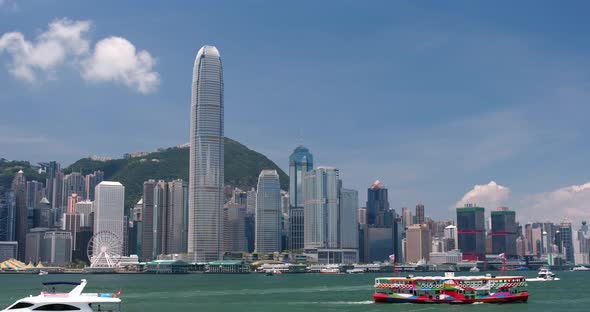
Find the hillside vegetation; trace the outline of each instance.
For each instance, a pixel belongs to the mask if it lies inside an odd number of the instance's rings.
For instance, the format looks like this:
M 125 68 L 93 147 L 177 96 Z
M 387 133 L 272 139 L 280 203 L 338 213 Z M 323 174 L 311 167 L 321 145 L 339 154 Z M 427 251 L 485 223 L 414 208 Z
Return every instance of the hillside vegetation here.
M 141 198 L 143 190 L 143 182 L 149 179 L 164 180 L 181 179 L 188 180 L 189 168 L 189 148 L 169 148 L 164 150 L 151 153 L 147 156 L 127 159 L 118 159 L 107 161 L 95 161 L 88 158 L 80 159 L 67 168 L 65 172 L 80 172 L 85 175 L 99 169 L 105 173 L 105 179 L 120 182 L 125 186 L 126 195 L 125 206 L 130 208 Z M 282 189 L 288 190 L 288 176 L 273 162 L 263 155 L 246 147 L 238 142 L 225 137 L 225 184 L 235 186 L 246 190 L 256 186 L 259 173 L 264 169 L 275 169 L 279 172 Z

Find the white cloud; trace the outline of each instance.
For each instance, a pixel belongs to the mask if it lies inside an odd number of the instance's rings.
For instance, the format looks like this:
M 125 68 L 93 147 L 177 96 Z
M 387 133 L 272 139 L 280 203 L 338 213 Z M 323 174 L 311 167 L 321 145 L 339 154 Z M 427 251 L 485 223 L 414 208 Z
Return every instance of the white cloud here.
M 142 93 L 148 93 L 154 91 L 157 87 L 159 83 L 159 74 L 152 70 L 156 63 L 155 59 L 145 50 L 137 51 L 134 45 L 126 39 L 119 37 L 109 37 L 98 42 L 91 57 L 85 60 L 82 64 L 83 69 L 82 74 L 85 79 L 92 81 L 114 81 L 119 82 L 136 89 Z
M 492 181 L 485 185 L 475 185 L 472 190 L 471 190 L 464 195 L 461 200 L 456 203 L 455 207 L 462 207 L 466 204 L 472 204 L 489 209 L 494 209 L 499 206 L 503 205 L 508 199 L 511 191 L 510 188 L 500 185 L 493 181 Z
M 42 78 L 53 79 L 56 75 L 55 71 L 60 65 L 69 64 L 80 70 L 81 77 L 90 81 L 112 81 L 119 82 L 140 92 L 145 94 L 156 90 L 160 82 L 159 74 L 154 71 L 155 59 L 145 50 L 137 51 L 135 46 L 125 38 L 117 37 L 108 37 L 97 42 L 93 51 L 89 50 L 91 43 L 87 36 L 91 26 L 91 21 L 73 21 L 65 18 L 56 20 L 49 24 L 48 29 L 37 36 L 36 40 L 27 40 L 21 32 L 12 32 L 4 33 L 0 38 L 0 55 L 5 53 L 11 57 L 8 67 L 10 73 L 18 79 L 30 82 L 36 82 Z
M 590 220 L 590 182 L 580 185 L 573 185 L 565 187 L 552 191 L 540 193 L 524 196 L 521 202 L 522 208 L 521 210 L 524 214 L 524 220 L 529 221 L 560 220 L 563 218 L 567 218 L 575 222 L 586 220 Z

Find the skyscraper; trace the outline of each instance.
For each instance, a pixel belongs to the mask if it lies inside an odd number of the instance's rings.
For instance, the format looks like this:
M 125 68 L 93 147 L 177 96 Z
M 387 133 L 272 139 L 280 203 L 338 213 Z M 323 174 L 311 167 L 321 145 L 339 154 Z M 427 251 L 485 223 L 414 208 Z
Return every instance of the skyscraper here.
M 385 215 L 389 210 L 388 191 L 378 179 L 372 184 L 368 190 L 367 207 L 367 224 L 372 225 L 376 225 L 381 226 L 388 222 L 385 218 Z
M 224 197 L 223 192 L 224 170 L 224 93 L 222 67 L 219 51 L 214 46 L 203 46 L 198 52 L 194 64 L 191 103 L 190 146 L 189 184 L 189 217 L 188 240 L 188 252 L 193 254 L 194 260 L 203 261 L 220 259 L 223 251 L 223 209 Z
M 186 253 L 187 246 L 188 214 L 188 184 L 181 179 L 177 179 L 168 183 L 168 188 L 169 192 L 168 199 L 166 239 L 167 239 L 165 251 L 169 254 Z
M 358 191 L 350 189 L 341 189 L 340 194 L 340 211 L 339 215 L 340 221 L 340 247 L 348 249 L 358 249 L 359 245 L 358 238 L 358 212 L 359 208 Z
M 413 224 L 413 218 L 411 210 L 407 207 L 402 207 L 402 224 L 404 228 L 406 228 Z
M 94 192 L 95 186 L 104 180 L 104 172 L 103 172 L 99 170 L 85 176 L 85 191 L 86 199 L 89 200 L 93 201 L 94 199 Z
M 144 182 L 143 187 L 143 198 L 142 205 L 143 203 L 142 216 L 142 237 L 141 242 L 142 244 L 141 249 L 142 253 L 139 258 L 143 261 L 150 261 L 154 259 L 154 234 L 153 230 L 154 226 L 154 190 L 157 184 L 156 180 L 149 180 Z
M 28 209 L 26 203 L 26 179 L 23 171 L 19 170 L 15 176 L 12 182 L 12 190 L 15 194 L 16 212 L 16 226 L 15 237 L 18 244 L 18 255 L 20 261 L 25 259 L 26 242 L 26 238 L 28 227 Z
M 338 248 L 338 210 L 339 188 L 340 182 L 338 169 L 331 167 L 320 167 L 305 174 L 305 181 L 303 185 L 304 199 L 305 237 L 305 249 L 322 248 Z
M 423 224 L 414 224 L 409 227 L 406 232 L 406 243 L 405 262 L 417 262 L 422 259 L 429 260 L 429 256 L 431 249 L 431 235 L 427 225 Z
M 415 218 L 416 216 L 415 224 L 423 224 L 425 223 L 424 206 L 423 204 L 417 204 L 415 208 Z
M 289 158 L 289 176 L 290 180 L 289 199 L 289 244 L 288 248 L 291 250 L 302 250 L 304 247 L 304 219 L 303 196 L 303 184 L 305 174 L 313 169 L 313 156 L 308 149 L 302 146 L 297 146 Z
M 508 257 L 512 257 L 517 256 L 516 243 L 516 232 L 517 228 L 515 215 L 515 211 L 512 211 L 505 207 L 502 207 L 497 210 L 491 212 L 492 230 L 492 253 L 497 255 L 503 253 Z
M 83 198 L 86 198 L 86 185 L 84 176 L 77 172 L 73 172 L 73 173 L 65 175 L 63 179 L 62 198 L 62 202 L 60 207 L 67 207 L 68 201 L 69 196 L 74 193 Z
M 0 241 L 16 241 L 16 199 L 14 191 L 8 191 L 4 193 L 0 193 Z
M 46 190 L 46 196 L 49 202 L 53 204 L 53 192 L 54 180 L 56 176 L 57 173 L 60 172 L 60 164 L 54 161 L 52 161 L 48 163 L 41 163 L 40 165 L 45 168 L 46 172 L 46 184 L 45 182 Z M 51 207 L 54 208 L 54 206 Z
M 120 241 L 122 247 L 124 240 L 124 198 L 125 188 L 120 182 L 104 181 L 97 185 L 95 189 L 94 216 L 94 233 L 96 234 L 103 231 L 108 231 L 115 235 Z M 123 250 L 118 250 L 119 254 L 122 254 Z M 99 246 L 96 242 L 95 246 Z
M 457 222 L 458 246 L 463 254 L 463 259 L 473 261 L 484 260 L 485 256 L 485 219 L 484 217 L 485 209 L 481 207 L 476 207 L 467 203 L 465 207 L 457 208 Z
M 257 199 L 255 221 L 256 234 L 255 239 L 255 252 L 277 252 L 281 251 L 281 227 L 280 225 L 281 209 L 280 187 L 279 176 L 276 170 L 262 170 L 258 178 L 257 191 Z

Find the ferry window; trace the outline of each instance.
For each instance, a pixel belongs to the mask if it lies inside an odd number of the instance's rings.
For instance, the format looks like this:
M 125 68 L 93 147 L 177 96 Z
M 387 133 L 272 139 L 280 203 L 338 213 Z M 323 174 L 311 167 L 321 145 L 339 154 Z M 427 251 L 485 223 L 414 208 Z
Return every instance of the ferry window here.
M 33 304 L 25 302 L 20 302 L 16 304 L 9 308 L 9 310 L 16 309 L 20 309 L 27 308 L 31 306 L 33 306 Z
M 47 304 L 49 305 L 44 305 L 40 307 L 34 309 L 34 310 L 39 311 L 69 311 L 80 310 L 80 308 L 74 306 L 63 304 Z

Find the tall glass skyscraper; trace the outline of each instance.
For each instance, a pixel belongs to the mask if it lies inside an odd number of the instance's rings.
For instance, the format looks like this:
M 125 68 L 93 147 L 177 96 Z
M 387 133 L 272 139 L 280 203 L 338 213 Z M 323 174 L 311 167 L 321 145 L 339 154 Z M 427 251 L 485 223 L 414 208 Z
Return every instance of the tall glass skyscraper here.
M 331 167 L 319 167 L 309 172 L 305 176 L 305 181 L 303 185 L 304 198 L 305 220 L 305 249 L 324 248 L 339 248 L 339 193 L 341 185 L 338 169 Z
M 195 261 L 207 261 L 220 259 L 223 251 L 223 209 L 224 197 L 223 193 L 224 171 L 224 117 L 223 82 L 222 65 L 219 52 L 214 46 L 203 46 L 198 52 L 194 63 L 191 104 L 190 147 L 189 186 L 189 217 L 188 240 L 188 252 L 192 254 Z
M 289 172 L 290 178 L 289 201 L 289 243 L 288 249 L 293 250 L 302 250 L 304 247 L 304 225 L 303 190 L 302 189 L 305 173 L 313 170 L 313 156 L 306 147 L 298 146 L 293 152 L 289 159 Z
M 388 191 L 378 179 L 371 186 L 368 190 L 367 205 L 367 224 L 372 225 L 376 225 L 381 226 L 390 224 L 390 220 L 385 220 L 385 215 L 389 210 Z
M 258 178 L 256 202 L 255 227 L 256 231 L 255 240 L 255 252 L 277 252 L 281 251 L 281 228 L 280 224 L 281 208 L 281 201 L 279 176 L 276 170 L 262 170 Z

